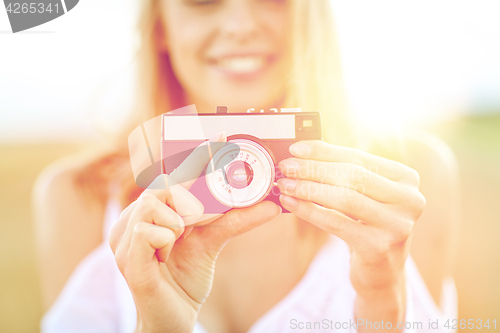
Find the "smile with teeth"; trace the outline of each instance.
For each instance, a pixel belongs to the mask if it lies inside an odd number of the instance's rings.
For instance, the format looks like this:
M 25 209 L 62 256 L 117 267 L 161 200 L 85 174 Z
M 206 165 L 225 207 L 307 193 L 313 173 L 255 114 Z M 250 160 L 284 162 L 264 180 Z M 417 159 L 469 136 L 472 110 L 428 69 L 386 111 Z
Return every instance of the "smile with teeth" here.
M 234 57 L 229 57 L 219 60 L 217 63 L 218 66 L 225 71 L 230 72 L 236 74 L 244 74 L 256 72 L 260 70 L 265 66 L 267 62 L 267 58 L 264 56 L 236 56 Z

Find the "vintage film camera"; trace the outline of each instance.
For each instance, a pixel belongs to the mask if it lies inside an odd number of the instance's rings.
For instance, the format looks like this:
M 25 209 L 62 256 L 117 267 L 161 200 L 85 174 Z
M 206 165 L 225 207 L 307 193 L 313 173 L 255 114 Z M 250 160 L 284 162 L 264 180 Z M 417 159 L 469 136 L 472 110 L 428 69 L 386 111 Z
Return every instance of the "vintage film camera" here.
M 276 186 L 276 180 L 282 176 L 277 166 L 281 160 L 292 157 L 288 149 L 293 143 L 304 140 L 322 140 L 320 112 L 303 112 L 299 109 L 286 109 L 255 112 L 252 108 L 245 113 L 227 113 L 227 107 L 217 107 L 217 113 L 205 114 L 162 114 L 161 155 L 163 173 L 170 174 L 201 144 L 218 133 L 225 131 L 227 136 L 227 142 L 210 155 L 211 159 L 189 190 L 204 204 L 206 214 L 215 214 L 225 212 L 232 208 L 241 208 L 253 205 L 263 200 L 272 201 L 281 206 L 279 199 L 280 192 Z

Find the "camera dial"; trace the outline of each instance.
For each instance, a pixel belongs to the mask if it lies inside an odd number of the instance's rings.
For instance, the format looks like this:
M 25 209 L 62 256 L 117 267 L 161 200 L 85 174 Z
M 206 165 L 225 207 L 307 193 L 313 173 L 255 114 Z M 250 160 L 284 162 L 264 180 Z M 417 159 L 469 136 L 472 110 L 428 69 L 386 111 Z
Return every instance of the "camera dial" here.
M 268 195 L 272 188 L 275 176 L 275 165 L 270 155 L 264 147 L 254 141 L 243 139 L 229 140 L 233 145 L 227 145 L 217 151 L 212 158 L 210 162 L 211 169 L 215 172 L 211 172 L 207 167 L 206 180 L 207 186 L 211 193 L 218 201 L 227 206 L 235 208 L 241 208 L 253 205 L 263 200 Z

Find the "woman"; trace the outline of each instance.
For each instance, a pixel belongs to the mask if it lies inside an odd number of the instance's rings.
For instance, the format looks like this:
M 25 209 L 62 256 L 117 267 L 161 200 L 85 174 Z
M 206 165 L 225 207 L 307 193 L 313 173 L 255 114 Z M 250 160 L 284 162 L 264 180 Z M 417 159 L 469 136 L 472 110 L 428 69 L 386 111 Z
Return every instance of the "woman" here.
M 338 55 L 328 0 L 178 0 L 162 1 L 142 1 L 140 67 L 142 96 L 132 127 L 159 114 L 193 103 L 199 112 L 212 112 L 218 104 L 237 112 L 248 108 L 297 107 L 322 112 L 325 142 L 300 142 L 289 149 L 295 157 L 281 162 L 280 167 L 286 177 L 279 182 L 281 204 L 293 214 L 283 214 L 276 204 L 264 201 L 252 207 L 231 211 L 206 226 L 184 227 L 199 220 L 202 208 L 184 187 L 177 187 L 176 194 L 184 198 L 181 205 L 172 206 L 172 193 L 165 190 L 141 190 L 132 184 L 124 138 L 110 151 L 89 160 L 73 160 L 53 166 L 41 176 L 36 191 L 43 287 L 47 306 L 52 306 L 41 326 L 47 331 L 88 331 L 229 332 L 282 332 L 300 329 L 378 331 L 383 327 L 392 331 L 429 331 L 429 321 L 439 320 L 439 330 L 444 331 L 443 318 L 456 319 L 456 303 L 452 276 L 454 242 L 458 216 L 456 163 L 448 147 L 433 138 L 417 136 L 381 141 L 361 134 L 345 112 Z M 319 167 L 331 171 L 323 177 L 314 173 Z M 211 141 L 225 141 L 224 133 Z M 352 323 L 365 324 L 353 328 Z

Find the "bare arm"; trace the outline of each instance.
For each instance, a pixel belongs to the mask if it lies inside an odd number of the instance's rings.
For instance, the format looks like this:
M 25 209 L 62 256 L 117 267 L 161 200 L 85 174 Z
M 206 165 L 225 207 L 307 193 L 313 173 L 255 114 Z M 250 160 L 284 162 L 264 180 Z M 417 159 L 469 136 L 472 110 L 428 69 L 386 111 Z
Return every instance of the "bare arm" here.
M 75 168 L 67 165 L 56 164 L 48 168 L 40 175 L 34 188 L 33 199 L 35 211 L 35 224 L 37 247 L 44 311 L 48 309 L 55 300 L 74 269 L 82 259 L 102 242 L 102 222 L 104 206 L 102 203 L 92 203 L 84 199 L 74 185 Z

